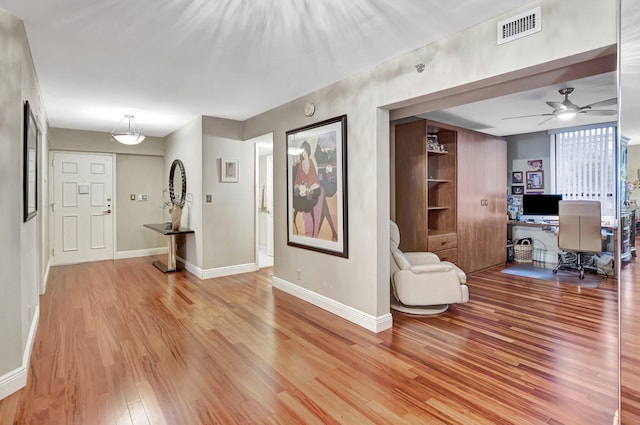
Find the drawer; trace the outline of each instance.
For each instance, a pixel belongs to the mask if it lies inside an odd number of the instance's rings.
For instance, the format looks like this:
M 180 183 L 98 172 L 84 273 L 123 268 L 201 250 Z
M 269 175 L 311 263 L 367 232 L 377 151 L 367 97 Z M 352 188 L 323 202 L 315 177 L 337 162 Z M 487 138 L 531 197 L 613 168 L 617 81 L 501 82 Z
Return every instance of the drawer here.
M 439 257 L 441 261 L 447 261 L 455 263 L 457 262 L 458 258 L 457 248 L 450 248 L 452 249 L 448 249 L 434 252 Z
M 449 234 L 442 234 L 440 235 L 428 236 L 428 251 L 434 252 L 457 247 L 457 233 L 451 233 Z

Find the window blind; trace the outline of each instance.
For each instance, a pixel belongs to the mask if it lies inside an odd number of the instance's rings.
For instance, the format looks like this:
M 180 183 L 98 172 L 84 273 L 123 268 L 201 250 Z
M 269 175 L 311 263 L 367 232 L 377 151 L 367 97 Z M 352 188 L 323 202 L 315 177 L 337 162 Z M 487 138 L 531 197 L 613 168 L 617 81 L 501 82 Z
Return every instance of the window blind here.
M 616 127 L 608 125 L 601 127 L 597 127 L 555 132 L 555 141 L 556 183 L 556 191 L 562 194 L 564 200 L 596 200 L 601 202 L 602 215 L 615 217 L 615 189 L 616 185 L 615 166 L 615 153 Z

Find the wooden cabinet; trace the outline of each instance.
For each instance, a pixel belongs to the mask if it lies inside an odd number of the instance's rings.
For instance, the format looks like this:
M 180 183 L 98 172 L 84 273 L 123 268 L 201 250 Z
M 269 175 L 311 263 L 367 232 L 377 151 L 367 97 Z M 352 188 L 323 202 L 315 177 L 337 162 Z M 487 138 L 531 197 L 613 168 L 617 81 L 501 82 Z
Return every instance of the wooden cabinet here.
M 451 259 L 457 258 L 456 176 L 456 132 L 435 126 L 424 120 L 395 125 L 395 154 L 396 220 L 401 233 L 400 249 L 404 251 L 429 251 L 444 255 Z M 429 149 L 427 135 L 435 136 L 442 150 Z
M 507 220 L 506 216 L 507 164 L 506 141 L 494 136 L 460 130 L 458 134 L 458 247 L 458 265 L 468 273 L 506 262 Z
M 401 232 L 400 249 L 404 251 L 429 251 L 457 264 L 468 273 L 506 262 L 506 203 L 507 171 L 506 142 L 500 138 L 424 120 L 395 125 L 395 194 L 396 220 Z M 428 134 L 435 134 L 439 144 L 444 146 L 444 151 L 428 151 Z

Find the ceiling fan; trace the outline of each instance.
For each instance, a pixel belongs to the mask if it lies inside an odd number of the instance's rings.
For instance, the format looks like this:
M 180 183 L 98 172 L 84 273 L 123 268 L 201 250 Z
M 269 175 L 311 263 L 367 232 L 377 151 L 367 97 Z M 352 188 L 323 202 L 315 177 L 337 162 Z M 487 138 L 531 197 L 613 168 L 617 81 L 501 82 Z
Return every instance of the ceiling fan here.
M 552 113 L 537 114 L 503 118 L 504 119 L 512 119 L 538 116 L 551 117 L 538 124 L 541 125 L 548 121 L 555 119 L 565 120 L 569 120 L 578 115 L 592 115 L 605 116 L 618 114 L 616 110 L 602 110 L 594 109 L 592 108 L 604 107 L 614 105 L 617 103 L 617 98 L 613 98 L 597 102 L 583 106 L 579 106 L 573 103 L 569 100 L 569 96 L 574 90 L 574 88 L 568 87 L 559 90 L 559 93 L 565 97 L 562 102 L 548 101 L 545 103 L 554 109 Z

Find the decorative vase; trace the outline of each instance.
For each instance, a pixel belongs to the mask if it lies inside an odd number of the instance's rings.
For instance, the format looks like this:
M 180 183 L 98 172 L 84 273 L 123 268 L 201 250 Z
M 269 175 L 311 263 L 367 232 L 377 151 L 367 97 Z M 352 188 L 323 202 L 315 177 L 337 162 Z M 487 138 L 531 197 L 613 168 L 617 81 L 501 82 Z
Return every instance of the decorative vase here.
M 182 212 L 182 208 L 177 205 L 173 205 L 169 210 L 170 216 L 171 214 L 172 229 L 175 231 L 179 230 L 181 223 Z

